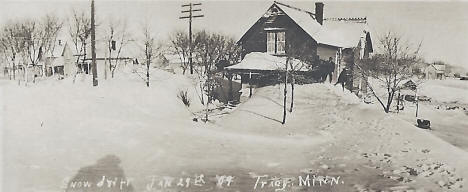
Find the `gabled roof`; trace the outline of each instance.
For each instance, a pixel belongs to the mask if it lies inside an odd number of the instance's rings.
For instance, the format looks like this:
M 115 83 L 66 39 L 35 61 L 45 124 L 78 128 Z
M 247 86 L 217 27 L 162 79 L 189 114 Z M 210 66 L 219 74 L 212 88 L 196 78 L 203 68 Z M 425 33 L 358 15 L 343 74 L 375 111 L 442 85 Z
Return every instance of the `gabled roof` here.
M 324 27 L 317 22 L 308 12 L 301 10 L 292 8 L 291 6 L 286 6 L 283 4 L 274 3 L 300 27 L 308 34 L 319 43 L 320 39 L 321 40 L 318 34 L 319 32 L 324 30 Z
M 269 8 L 276 7 L 278 8 L 288 16 L 301 28 L 312 38 L 319 44 L 322 44 L 336 47 L 345 48 L 350 48 L 355 47 L 359 44 L 361 37 L 367 38 L 366 40 L 370 41 L 370 35 L 367 24 L 366 22 L 360 22 L 353 19 L 341 19 L 337 20 L 329 19 L 330 20 L 325 19 L 322 25 L 316 21 L 311 12 L 306 11 L 302 9 L 281 3 L 276 2 Z M 246 32 L 239 41 L 241 41 L 248 32 Z M 371 46 L 371 42 L 369 42 Z
M 417 84 L 412 80 L 410 79 L 408 80 L 404 83 L 402 85 L 402 89 L 416 90 L 417 88 Z
M 67 45 L 67 43 L 60 43 L 62 44 L 57 44 L 53 50 L 52 52 L 52 56 L 56 57 L 63 56 L 65 49 Z
M 444 72 L 445 70 L 445 65 L 432 64 L 431 66 L 435 68 L 438 72 Z
M 61 42 L 60 45 L 57 41 L 53 46 L 48 52 L 43 55 L 46 57 L 58 57 L 63 56 L 64 51 L 66 47 L 67 46 L 68 46 L 66 42 Z

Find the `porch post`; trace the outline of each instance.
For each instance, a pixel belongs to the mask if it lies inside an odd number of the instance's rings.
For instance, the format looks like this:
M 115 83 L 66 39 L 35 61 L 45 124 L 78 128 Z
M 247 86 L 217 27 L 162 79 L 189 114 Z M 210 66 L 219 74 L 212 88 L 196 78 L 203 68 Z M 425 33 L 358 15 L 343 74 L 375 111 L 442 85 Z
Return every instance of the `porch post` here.
M 229 72 L 228 71 L 227 77 L 229 81 L 229 86 L 228 97 L 228 101 L 232 101 L 233 99 L 233 86 L 232 82 L 233 78 L 233 74 Z

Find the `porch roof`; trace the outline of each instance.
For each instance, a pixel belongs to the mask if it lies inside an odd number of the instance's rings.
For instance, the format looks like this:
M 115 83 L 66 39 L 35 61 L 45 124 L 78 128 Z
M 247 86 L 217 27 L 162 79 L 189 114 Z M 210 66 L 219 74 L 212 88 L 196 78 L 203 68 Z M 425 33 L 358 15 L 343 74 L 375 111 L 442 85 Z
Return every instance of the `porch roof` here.
M 275 56 L 265 53 L 253 52 L 246 55 L 243 60 L 239 63 L 225 68 L 227 70 L 233 71 L 256 72 L 263 72 L 282 71 L 286 71 L 286 57 L 281 57 Z M 288 70 L 291 70 L 291 63 L 294 71 L 299 71 L 304 72 L 308 71 L 307 64 L 296 59 L 292 59 L 291 62 L 288 66 Z

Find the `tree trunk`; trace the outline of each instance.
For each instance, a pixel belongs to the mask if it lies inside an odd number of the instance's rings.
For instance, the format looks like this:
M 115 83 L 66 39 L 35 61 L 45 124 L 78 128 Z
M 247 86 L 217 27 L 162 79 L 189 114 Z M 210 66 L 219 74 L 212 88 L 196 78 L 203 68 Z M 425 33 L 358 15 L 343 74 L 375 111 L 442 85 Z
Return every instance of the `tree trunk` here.
M 416 112 L 415 116 L 418 117 L 419 105 L 418 99 L 417 96 L 417 90 L 415 93 L 416 107 Z
M 40 76 L 45 77 L 46 76 L 45 71 L 46 71 L 45 68 L 46 70 L 45 61 L 42 65 L 41 69 L 42 71 L 42 75 Z
M 147 63 L 147 74 L 146 72 L 147 80 L 147 84 L 146 82 L 147 86 L 148 88 L 150 85 L 150 81 L 149 83 L 150 78 L 149 73 L 149 68 L 150 64 L 148 60 Z
M 114 66 L 113 68 L 112 66 L 111 77 L 112 78 L 114 78 L 114 72 L 116 68 L 116 66 Z
M 397 102 L 397 113 L 399 113 L 400 109 L 400 92 L 398 93 Z
M 14 62 L 13 64 L 13 80 L 15 80 L 16 72 L 16 66 Z
M 391 108 L 392 100 L 393 102 L 394 93 L 395 93 L 394 89 L 390 90 L 388 93 L 387 104 L 385 110 L 386 113 L 389 113 Z
M 290 110 L 288 111 L 292 112 L 293 111 L 294 101 L 294 90 L 295 80 L 294 76 L 290 77 L 292 78 L 291 81 L 291 97 Z
M 252 95 L 252 74 L 250 71 L 249 76 L 249 99 Z
M 283 102 L 283 115 L 282 124 L 285 124 L 286 118 L 286 112 L 287 108 L 286 110 L 287 98 L 287 88 L 288 72 L 287 66 L 286 64 L 285 80 L 284 87 L 285 85 L 284 89 Z
M 109 66 L 108 69 L 106 65 L 106 73 L 107 75 L 107 70 L 112 73 L 111 77 L 112 75 L 112 79 L 113 77 L 112 65 L 111 61 L 112 53 L 111 41 L 109 41 L 109 53 L 108 62 Z
M 210 92 L 211 88 L 210 83 L 210 75 L 208 71 L 207 75 L 207 79 L 206 83 L 208 88 L 207 89 L 207 100 L 206 104 L 205 119 L 205 124 L 208 120 L 208 115 L 209 111 L 208 106 L 209 108 L 209 103 L 211 102 L 210 97 Z

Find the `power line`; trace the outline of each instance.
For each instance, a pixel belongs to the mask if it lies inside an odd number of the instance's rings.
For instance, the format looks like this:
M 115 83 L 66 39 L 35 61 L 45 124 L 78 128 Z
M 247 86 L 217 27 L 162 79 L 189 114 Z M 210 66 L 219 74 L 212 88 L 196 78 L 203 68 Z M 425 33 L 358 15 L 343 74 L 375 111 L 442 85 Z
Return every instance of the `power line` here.
M 188 4 L 184 4 L 180 6 L 183 7 L 187 7 L 190 9 L 188 10 L 182 10 L 181 13 L 189 13 L 189 15 L 187 16 L 182 16 L 178 18 L 181 19 L 189 19 L 189 59 L 190 73 L 193 74 L 192 54 L 193 50 L 192 45 L 192 19 L 195 18 L 204 17 L 204 15 L 194 15 L 195 12 L 199 12 L 202 10 L 200 9 L 193 9 L 194 5 L 195 6 L 203 5 L 200 3 L 190 3 Z

